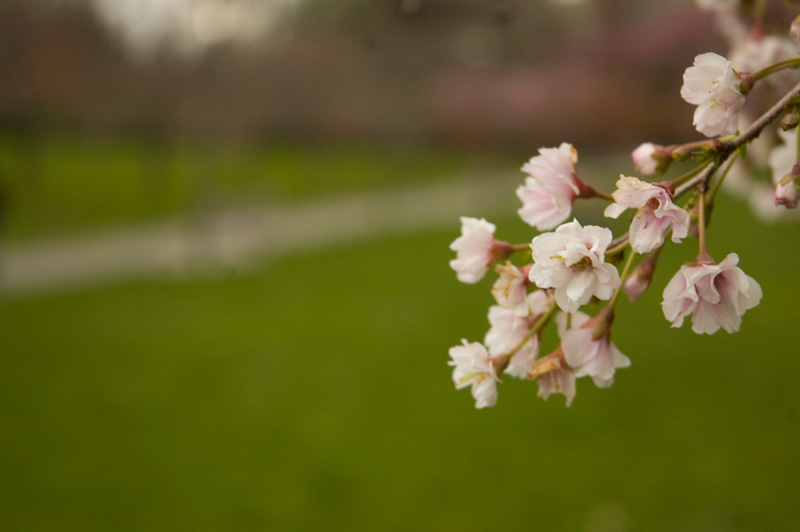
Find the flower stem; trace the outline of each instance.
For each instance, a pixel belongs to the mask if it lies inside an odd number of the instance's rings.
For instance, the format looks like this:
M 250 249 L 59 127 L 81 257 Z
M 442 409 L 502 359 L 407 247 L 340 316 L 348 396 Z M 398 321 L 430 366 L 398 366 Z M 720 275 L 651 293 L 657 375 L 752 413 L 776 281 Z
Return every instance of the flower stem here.
M 699 165 L 693 169 L 679 177 L 671 181 L 672 184 L 676 186 L 685 181 L 695 176 L 709 165 L 711 162 L 710 160 Z
M 754 81 L 760 80 L 769 75 L 782 70 L 800 68 L 800 58 L 791 58 L 793 59 L 784 60 L 768 66 L 752 74 L 752 77 Z
M 728 157 L 736 149 L 758 136 L 765 127 L 782 113 L 787 103 L 800 92 L 800 83 L 798 83 L 746 130 L 730 141 L 720 142 L 720 156 L 718 161 L 714 161 L 705 168 L 705 170 L 676 189 L 674 197 L 676 198 L 694 188 L 701 183 L 707 183 L 711 176 Z M 795 60 L 800 62 L 800 57 Z
M 612 307 L 615 305 L 620 293 L 622 292 L 623 286 L 626 278 L 630 272 L 634 256 L 637 254 L 631 250 L 631 251 L 627 259 L 620 277 L 621 282 L 619 287 L 615 291 L 609 301 L 608 306 Z
M 698 212 L 698 228 L 699 250 L 699 257 L 707 257 L 708 255 L 706 247 L 705 234 L 705 210 L 706 206 L 705 201 L 705 183 L 700 183 L 697 188 L 699 193 Z
M 729 160 L 725 168 L 722 173 L 716 181 L 711 189 L 708 194 L 709 201 L 712 201 L 732 167 L 739 155 L 739 153 L 737 150 Z

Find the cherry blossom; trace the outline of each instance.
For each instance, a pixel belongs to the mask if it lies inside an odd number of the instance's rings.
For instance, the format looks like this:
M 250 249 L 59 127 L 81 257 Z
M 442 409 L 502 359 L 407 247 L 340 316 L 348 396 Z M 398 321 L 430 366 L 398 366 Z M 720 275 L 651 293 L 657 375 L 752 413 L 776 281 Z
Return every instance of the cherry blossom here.
M 494 258 L 494 233 L 497 227 L 483 219 L 479 219 L 468 217 L 461 217 L 462 229 L 462 235 L 450 244 L 450 249 L 457 252 L 457 258 L 450 261 L 450 267 L 456 271 L 458 280 L 465 283 L 474 284 L 481 280 L 488 270 Z
M 499 274 L 497 281 L 493 284 L 492 293 L 498 305 L 508 309 L 514 310 L 515 314 L 519 316 L 524 316 L 529 314 L 528 302 L 526 298 L 529 281 L 527 274 L 527 269 L 524 271 L 510 263 L 499 265 L 495 268 Z
M 698 131 L 709 137 L 734 134 L 738 129 L 738 114 L 745 102 L 745 95 L 742 91 L 742 81 L 727 59 L 715 53 L 704 53 L 695 57 L 693 66 L 686 69 L 681 94 L 685 101 L 698 106 L 694 114 L 693 123 Z
M 519 216 L 527 223 L 541 231 L 555 228 L 569 217 L 574 199 L 581 192 L 573 169 L 578 157 L 577 152 L 571 144 L 563 143 L 557 148 L 541 148 L 538 155 L 533 157 L 522 167 L 522 171 L 531 174 L 515 192 L 524 205 L 518 210 Z
M 576 394 L 576 377 L 573 371 L 567 364 L 564 358 L 563 350 L 560 345 L 554 352 L 537 360 L 529 374 L 530 377 L 535 377 L 539 383 L 538 396 L 545 400 L 551 395 L 555 393 L 562 393 L 566 398 L 566 406 L 570 407 Z
M 539 346 L 539 340 L 537 335 L 533 335 L 525 341 L 530 332 L 532 323 L 527 318 L 518 316 L 511 310 L 498 306 L 491 306 L 488 316 L 491 327 L 485 337 L 484 342 L 490 355 L 495 356 L 502 355 L 511 351 L 524 341 L 525 343 L 509 360 L 504 372 L 518 378 L 524 378 L 532 368 L 538 354 Z
M 757 282 L 737 267 L 739 259 L 738 254 L 730 253 L 720 264 L 716 264 L 708 258 L 697 262 L 693 265 L 683 265 L 664 289 L 662 307 L 666 319 L 672 323 L 672 327 L 680 327 L 685 317 L 692 315 L 692 330 L 699 334 L 713 334 L 721 327 L 729 333 L 739 331 L 742 317 L 747 310 L 757 306 L 762 296 L 762 290 Z
M 573 312 L 580 306 L 587 303 L 593 296 L 605 300 L 610 298 L 614 290 L 620 286 L 621 280 L 615 267 L 605 262 L 605 251 L 612 238 L 612 234 L 609 229 L 597 226 L 582 227 L 577 220 L 558 226 L 555 232 L 541 234 L 535 237 L 530 245 L 534 262 L 529 273 L 530 280 L 541 288 L 553 288 L 556 301 L 559 307 L 566 312 Z
M 596 385 L 602 388 L 612 386 L 616 369 L 630 367 L 630 359 L 626 356 L 610 341 L 608 329 L 610 325 L 607 320 L 608 314 L 602 313 L 593 319 L 581 312 L 572 313 L 570 317 L 562 313 L 555 317 L 561 339 L 561 346 L 566 361 L 573 370 L 575 377 L 591 376 Z
M 664 243 L 664 233 L 668 228 L 672 228 L 672 241 L 678 243 L 688 234 L 689 224 L 689 216 L 687 212 L 674 204 L 670 194 L 665 188 L 642 181 L 634 177 L 620 176 L 617 185 L 617 190 L 611 195 L 616 201 L 605 209 L 604 213 L 606 217 L 616 218 L 628 208 L 638 209 L 631 223 L 629 232 L 630 236 L 631 248 L 638 253 L 647 253 Z
M 496 404 L 497 396 L 496 384 L 498 380 L 494 366 L 490 360 L 487 350 L 483 345 L 477 342 L 468 343 L 465 339 L 461 341 L 463 345 L 452 347 L 448 352 L 452 360 L 447 363 L 454 368 L 452 378 L 457 390 L 471 385 L 471 393 L 476 402 L 476 408 L 492 407 Z

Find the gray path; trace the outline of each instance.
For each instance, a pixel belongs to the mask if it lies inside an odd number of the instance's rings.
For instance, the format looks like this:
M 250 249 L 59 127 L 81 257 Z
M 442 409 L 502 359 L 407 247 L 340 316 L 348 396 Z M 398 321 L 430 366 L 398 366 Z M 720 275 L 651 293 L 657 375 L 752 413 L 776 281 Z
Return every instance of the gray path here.
M 257 268 L 269 259 L 304 250 L 326 248 L 394 233 L 411 232 L 430 228 L 451 227 L 456 237 L 459 229 L 458 217 L 464 215 L 484 217 L 518 208 L 514 190 L 523 181 L 517 174 L 495 178 L 463 179 L 457 182 L 422 185 L 299 204 L 246 209 L 210 214 L 192 219 L 185 219 L 6 246 L 0 259 L 0 287 L 5 298 L 72 289 L 118 280 L 142 278 L 177 278 L 195 275 L 218 275 L 232 269 L 247 271 Z

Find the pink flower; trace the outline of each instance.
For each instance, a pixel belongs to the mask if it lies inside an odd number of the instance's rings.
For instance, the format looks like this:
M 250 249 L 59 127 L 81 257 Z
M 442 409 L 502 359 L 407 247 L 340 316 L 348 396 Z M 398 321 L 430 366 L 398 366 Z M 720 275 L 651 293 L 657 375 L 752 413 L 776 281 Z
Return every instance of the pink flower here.
M 492 293 L 498 305 L 508 309 L 514 310 L 515 314 L 519 316 L 525 316 L 529 314 L 527 298 L 527 288 L 529 281 L 527 274 L 527 270 L 524 272 L 519 268 L 510 263 L 496 266 L 499 276 L 492 288 Z
M 612 386 L 614 379 L 615 369 L 629 367 L 631 361 L 610 341 L 608 330 L 610 323 L 600 321 L 605 319 L 605 315 L 599 315 L 593 319 L 580 311 L 571 315 L 570 328 L 567 327 L 567 315 L 559 314 L 556 318 L 561 339 L 561 345 L 566 362 L 572 367 L 576 377 L 591 376 L 597 386 L 602 388 Z M 595 338 L 597 326 L 604 329 L 599 337 Z
M 494 258 L 493 250 L 495 242 L 494 233 L 496 229 L 495 225 L 488 222 L 484 219 L 479 219 L 468 217 L 461 217 L 462 229 L 462 235 L 450 244 L 450 249 L 457 252 L 457 259 L 450 260 L 450 267 L 456 271 L 458 280 L 465 283 L 474 284 L 481 280 L 488 270 Z
M 587 303 L 593 296 L 606 300 L 610 298 L 613 292 L 621 283 L 618 272 L 613 265 L 605 263 L 605 251 L 612 238 L 611 230 L 597 226 L 582 226 L 575 220 L 558 227 L 555 232 L 538 235 L 532 241 L 531 246 L 534 263 L 529 272 L 529 279 L 540 288 L 553 288 L 556 301 L 559 307 L 566 312 L 574 312 L 580 306 Z
M 476 408 L 492 407 L 496 404 L 497 396 L 496 385 L 498 381 L 495 369 L 484 346 L 477 342 L 469 343 L 465 340 L 461 340 L 463 345 L 453 347 L 448 351 L 452 360 L 448 364 L 454 367 L 452 377 L 457 389 L 472 385 L 472 395 L 476 402 Z
M 526 180 L 524 185 L 519 187 L 516 192 L 523 205 L 517 212 L 525 222 L 541 231 L 554 228 L 569 217 L 573 201 L 580 191 L 574 172 L 574 165 L 577 161 L 577 151 L 569 143 L 563 143 L 557 148 L 540 148 L 539 153 L 523 166 L 522 170 L 530 175 Z
M 698 106 L 694 114 L 694 124 L 697 130 L 707 136 L 730 135 L 736 132 L 738 127 L 738 114 L 745 102 L 745 95 L 742 90 L 742 81 L 727 59 L 715 53 L 706 53 L 695 56 L 694 65 L 686 69 L 681 94 L 682 98 L 689 103 Z
M 674 204 L 668 191 L 661 187 L 644 182 L 634 177 L 620 176 L 617 185 L 617 189 L 612 195 L 615 202 L 607 207 L 604 213 L 606 217 L 616 218 L 628 208 L 639 209 L 630 224 L 630 240 L 632 249 L 638 253 L 647 253 L 664 243 L 664 233 L 668 228 L 672 228 L 672 242 L 680 243 L 682 238 L 687 237 L 689 226 L 689 216 L 687 212 Z
M 762 297 L 762 290 L 758 283 L 736 266 L 739 259 L 737 254 L 731 253 L 718 265 L 714 263 L 702 261 L 693 265 L 683 265 L 664 289 L 662 307 L 666 319 L 672 323 L 672 327 L 680 327 L 685 317 L 692 314 L 692 330 L 699 334 L 713 334 L 721 327 L 730 333 L 738 331 L 745 311 L 756 306 Z

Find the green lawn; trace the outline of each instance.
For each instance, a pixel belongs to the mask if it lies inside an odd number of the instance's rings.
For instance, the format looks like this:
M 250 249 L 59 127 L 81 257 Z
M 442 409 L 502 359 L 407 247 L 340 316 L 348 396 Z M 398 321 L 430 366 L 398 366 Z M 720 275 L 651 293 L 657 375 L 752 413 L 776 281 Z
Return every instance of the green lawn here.
M 3 134 L 0 130 L 0 232 L 11 239 L 32 238 L 182 215 L 193 215 L 233 206 L 290 202 L 406 183 L 459 177 L 486 169 L 508 168 L 509 158 L 409 146 L 371 146 L 338 143 L 310 146 L 273 142 L 225 144 L 165 138 L 161 140 L 130 137 L 69 136 L 65 134 L 41 133 L 26 136 Z M 509 167 L 516 171 L 517 157 Z
M 448 232 L 416 235 L 272 262 L 260 275 L 217 282 L 139 283 L 0 304 L 0 332 L 5 342 L 0 357 L 0 521 L 9 531 L 164 530 L 360 530 L 615 532 L 800 531 L 800 387 L 796 337 L 799 249 L 796 226 L 754 227 L 741 205 L 719 201 L 709 236 L 709 250 L 719 261 L 731 250 L 740 253 L 740 266 L 763 285 L 764 302 L 747 313 L 740 334 L 697 337 L 687 328 L 672 331 L 659 310 L 660 291 L 680 263 L 693 259 L 695 240 L 664 252 L 653 290 L 635 305 L 621 301 L 613 340 L 634 362 L 609 390 L 599 390 L 583 378 L 571 409 L 556 395 L 545 403 L 536 397 L 536 384 L 504 379 L 497 408 L 477 411 L 467 390 L 453 391 L 446 352 L 462 338 L 479 341 L 485 332 L 490 280 L 473 287 L 459 284 L 447 266 L 458 225 Z M 518 220 L 498 221 L 500 237 L 527 234 Z

